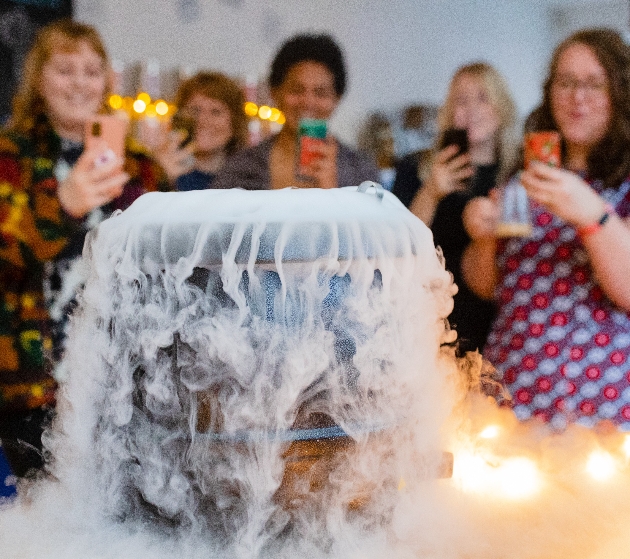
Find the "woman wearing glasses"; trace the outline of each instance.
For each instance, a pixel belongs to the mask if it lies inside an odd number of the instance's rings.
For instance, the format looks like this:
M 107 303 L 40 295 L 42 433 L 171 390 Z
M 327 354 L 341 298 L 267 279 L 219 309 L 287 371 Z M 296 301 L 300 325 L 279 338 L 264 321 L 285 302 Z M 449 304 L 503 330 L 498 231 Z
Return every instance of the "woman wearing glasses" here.
M 561 429 L 570 421 L 592 427 L 604 420 L 630 430 L 630 257 L 630 49 L 613 30 L 595 29 L 579 31 L 560 44 L 552 57 L 542 103 L 527 121 L 533 130 L 558 130 L 562 139 L 562 169 L 533 163 L 520 177 L 532 201 L 533 234 L 528 238 L 514 238 L 498 241 L 495 235 L 498 212 L 497 204 L 490 198 L 473 199 L 465 209 L 464 221 L 472 240 L 462 262 L 464 276 L 473 290 L 486 298 L 494 296 L 499 308 L 484 354 L 496 366 L 512 396 L 515 413 L 522 420 L 538 417 Z

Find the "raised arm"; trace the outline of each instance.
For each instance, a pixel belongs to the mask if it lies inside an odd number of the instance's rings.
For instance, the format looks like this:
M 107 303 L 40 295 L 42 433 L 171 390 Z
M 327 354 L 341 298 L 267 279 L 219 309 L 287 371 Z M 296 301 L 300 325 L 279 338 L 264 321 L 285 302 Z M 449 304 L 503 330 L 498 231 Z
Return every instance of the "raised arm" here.
M 630 222 L 630 218 L 622 219 L 611 211 L 608 217 L 602 218 L 609 211 L 603 198 L 576 174 L 566 170 L 549 167 L 541 164 L 532 164 L 529 169 L 521 174 L 521 181 L 527 190 L 530 197 L 544 206 L 550 211 L 583 232 L 581 236 L 595 276 L 599 284 L 608 298 L 625 311 L 630 311 Z M 598 225 L 603 218 L 604 224 Z
M 486 197 L 478 197 L 471 200 L 466 206 L 462 217 L 465 228 L 471 238 L 471 242 L 463 253 L 461 264 L 461 271 L 466 283 L 472 291 L 480 297 L 488 300 L 492 298 L 497 279 L 496 256 L 496 241 L 495 231 L 499 213 L 496 201 Z
M 428 226 L 432 224 L 438 204 L 443 197 L 452 192 L 463 188 L 463 180 L 472 176 L 474 170 L 470 165 L 470 157 L 466 154 L 456 155 L 458 150 L 457 146 L 450 146 L 438 152 L 432 162 L 429 175 L 411 202 L 409 209 Z

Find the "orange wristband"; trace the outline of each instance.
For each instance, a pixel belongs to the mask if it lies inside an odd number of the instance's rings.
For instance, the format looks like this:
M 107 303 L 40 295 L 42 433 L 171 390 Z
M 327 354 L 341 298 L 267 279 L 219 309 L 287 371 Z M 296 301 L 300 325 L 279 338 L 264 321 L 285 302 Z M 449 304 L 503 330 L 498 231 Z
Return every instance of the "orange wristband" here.
M 611 215 L 615 213 L 614 207 L 610 204 L 606 204 L 605 211 L 599 219 L 599 220 L 595 222 L 585 226 L 580 227 L 576 229 L 578 236 L 583 237 L 590 235 L 598 231 L 607 223 L 611 216 Z

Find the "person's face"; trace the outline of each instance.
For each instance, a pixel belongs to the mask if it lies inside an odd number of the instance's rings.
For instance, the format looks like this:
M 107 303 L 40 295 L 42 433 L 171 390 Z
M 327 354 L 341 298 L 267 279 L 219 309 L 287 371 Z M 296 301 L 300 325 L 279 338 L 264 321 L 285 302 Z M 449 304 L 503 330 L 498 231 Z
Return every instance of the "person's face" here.
M 452 97 L 453 109 L 453 127 L 467 130 L 470 145 L 480 144 L 496 140 L 500 125 L 500 115 L 490 99 L 481 79 L 475 76 L 467 74 L 463 74 L 457 77 L 453 85 Z
M 47 114 L 51 120 L 54 128 L 63 136 L 64 131 L 82 131 L 87 120 L 95 115 L 101 107 L 106 87 L 107 73 L 105 62 L 92 48 L 87 42 L 81 40 L 75 51 L 69 52 L 59 51 L 53 52 L 49 59 L 43 66 L 39 88 L 39 92 L 44 101 Z
M 606 72 L 591 49 L 584 44 L 573 44 L 565 49 L 560 55 L 551 87 L 551 109 L 553 117 L 568 147 L 572 145 L 590 148 L 599 142 L 605 135 L 609 126 L 612 114 L 608 80 Z
M 195 93 L 184 107 L 194 116 L 196 122 L 195 131 L 195 140 L 196 152 L 200 154 L 213 154 L 224 150 L 233 136 L 233 131 L 231 115 L 229 108 L 224 102 L 206 96 L 200 93 Z
M 311 61 L 301 61 L 290 68 L 282 84 L 272 91 L 273 97 L 279 109 L 284 113 L 286 120 L 284 126 L 293 133 L 297 131 L 299 120 L 303 118 L 327 119 L 331 116 L 339 101 L 334 86 L 334 76 L 326 66 L 320 63 Z

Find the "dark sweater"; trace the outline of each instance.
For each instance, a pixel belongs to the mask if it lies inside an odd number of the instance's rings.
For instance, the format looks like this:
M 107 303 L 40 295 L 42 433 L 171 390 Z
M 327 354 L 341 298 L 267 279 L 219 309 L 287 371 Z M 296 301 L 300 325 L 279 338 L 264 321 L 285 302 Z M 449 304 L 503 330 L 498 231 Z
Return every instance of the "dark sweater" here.
M 482 350 L 496 313 L 494 303 L 482 300 L 470 291 L 464 282 L 461 271 L 461 259 L 470 239 L 463 226 L 462 215 L 466 203 L 472 198 L 478 196 L 486 196 L 496 183 L 498 164 L 478 167 L 468 190 L 464 192 L 454 192 L 444 197 L 438 204 L 431 227 L 435 245 L 442 248 L 447 268 L 453 275 L 459 290 L 454 299 L 454 309 L 449 318 L 450 325 L 458 331 L 459 352 Z M 420 154 L 415 153 L 403 158 L 397 167 L 396 179 L 392 191 L 408 208 L 414 197 L 422 186 L 418 177 L 417 166 Z

